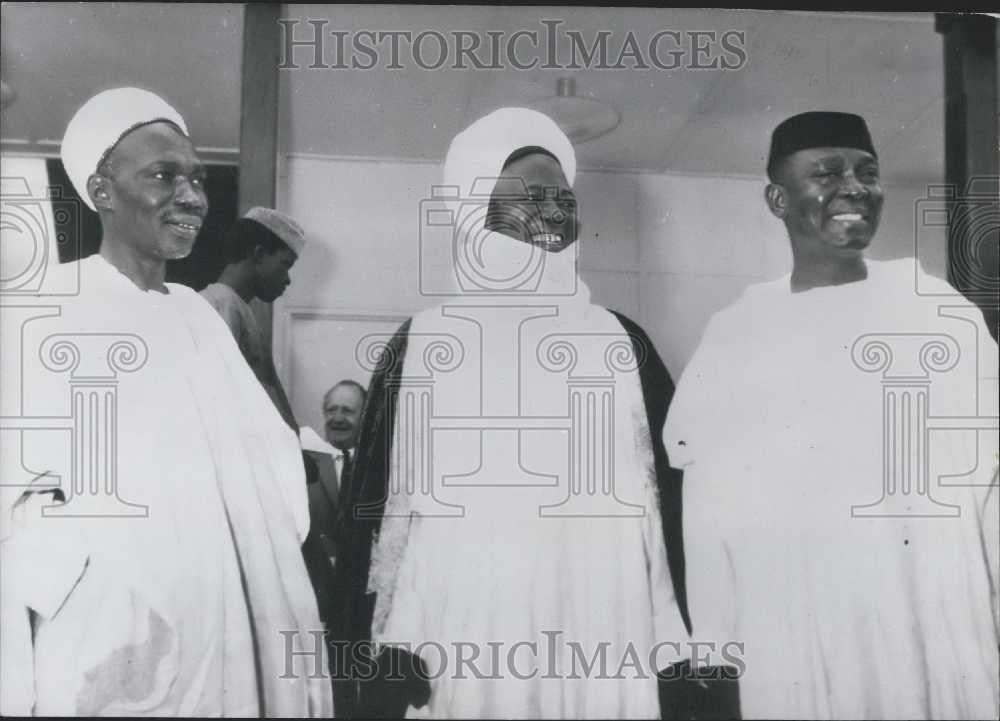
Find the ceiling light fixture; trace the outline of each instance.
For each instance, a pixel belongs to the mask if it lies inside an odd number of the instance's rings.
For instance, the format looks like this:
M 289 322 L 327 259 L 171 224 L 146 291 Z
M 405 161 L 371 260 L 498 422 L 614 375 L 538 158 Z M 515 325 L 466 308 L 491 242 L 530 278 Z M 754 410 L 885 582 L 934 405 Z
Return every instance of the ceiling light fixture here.
M 576 96 L 576 80 L 572 77 L 559 77 L 556 82 L 556 95 L 542 100 L 529 103 L 530 107 L 547 115 L 557 123 L 573 144 L 577 144 L 589 141 L 607 134 L 618 126 L 622 117 L 612 105 L 593 99 Z

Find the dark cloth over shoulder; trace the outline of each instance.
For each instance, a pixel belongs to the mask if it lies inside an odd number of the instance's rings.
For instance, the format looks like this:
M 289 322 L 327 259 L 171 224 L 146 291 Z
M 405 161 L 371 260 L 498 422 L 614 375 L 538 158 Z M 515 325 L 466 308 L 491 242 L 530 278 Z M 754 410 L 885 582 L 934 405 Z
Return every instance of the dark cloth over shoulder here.
M 374 608 L 374 595 L 366 593 L 373 541 L 380 528 L 387 494 L 388 462 L 396 411 L 396 393 L 402 374 L 411 320 L 407 320 L 400 327 L 385 348 L 371 380 L 360 423 L 359 437 L 349 487 L 342 495 L 339 548 L 340 554 L 335 571 L 336 586 L 344 591 L 337 635 L 348 642 L 349 651 L 346 670 L 352 679 L 379 678 L 371 669 L 376 665 L 371 653 L 371 625 Z M 342 699 L 336 715 L 346 717 L 365 717 L 367 709 L 358 703 L 359 683 L 354 681 L 354 692 L 350 700 Z M 387 702 L 380 710 L 399 707 Z M 367 699 L 374 697 L 371 693 L 365 693 Z
M 342 561 L 337 564 L 338 585 L 347 589 L 343 620 L 346 636 L 357 649 L 369 648 L 375 599 L 367 590 L 373 543 L 379 531 L 387 495 L 388 467 L 396 410 L 397 391 L 401 380 L 411 320 L 401 326 L 387 346 L 372 379 L 362 419 L 352 482 L 345 509 Z M 690 634 L 691 626 L 686 593 L 682 519 L 682 473 L 671 467 L 661 436 L 675 385 L 645 330 L 624 315 L 613 312 L 630 339 L 639 364 L 638 369 L 653 451 L 664 540 L 672 583 L 684 624 Z M 380 683 L 379 662 L 370 653 L 356 664 L 357 676 L 373 679 L 363 683 L 353 697 L 362 701 L 349 709 L 338 709 L 338 714 L 366 717 L 405 710 L 409 702 L 422 707 L 429 692 L 428 682 L 416 671 L 405 684 Z M 685 670 L 680 676 L 675 671 L 687 669 L 682 665 L 660 673 L 660 704 L 670 718 L 696 718 L 714 705 L 705 697 L 704 682 L 695 689 Z M 738 715 L 738 709 L 733 714 L 723 710 L 722 716 Z

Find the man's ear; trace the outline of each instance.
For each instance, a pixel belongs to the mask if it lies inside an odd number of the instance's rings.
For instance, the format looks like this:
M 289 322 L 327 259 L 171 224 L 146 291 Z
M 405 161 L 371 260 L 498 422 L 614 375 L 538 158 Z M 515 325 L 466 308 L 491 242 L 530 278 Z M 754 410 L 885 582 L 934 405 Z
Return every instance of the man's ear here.
M 778 218 L 783 220 L 787 214 L 788 210 L 787 194 L 783 186 L 775 183 L 769 183 L 765 189 L 765 198 L 768 206 L 773 215 Z
M 87 191 L 91 200 L 97 209 L 111 209 L 113 205 L 109 189 L 109 181 L 105 176 L 95 173 L 88 178 L 87 187 Z

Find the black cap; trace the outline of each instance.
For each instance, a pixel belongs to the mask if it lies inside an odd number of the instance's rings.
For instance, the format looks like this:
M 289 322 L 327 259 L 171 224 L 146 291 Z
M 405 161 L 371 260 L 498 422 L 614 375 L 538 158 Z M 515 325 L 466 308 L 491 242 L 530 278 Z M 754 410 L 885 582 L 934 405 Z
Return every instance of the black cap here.
M 777 126 L 772 134 L 770 150 L 767 167 L 768 176 L 773 178 L 774 169 L 780 160 L 800 150 L 817 147 L 850 147 L 866 151 L 877 157 L 868 128 L 863 118 L 855 114 L 823 111 L 810 111 L 790 117 Z

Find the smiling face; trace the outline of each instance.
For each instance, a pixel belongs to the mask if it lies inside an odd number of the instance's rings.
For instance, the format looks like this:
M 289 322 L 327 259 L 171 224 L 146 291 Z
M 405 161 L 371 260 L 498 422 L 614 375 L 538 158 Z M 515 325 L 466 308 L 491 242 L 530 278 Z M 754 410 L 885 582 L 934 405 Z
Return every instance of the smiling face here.
M 98 182 L 90 184 L 93 199 L 102 216 L 102 221 L 115 237 L 125 242 L 134 252 L 151 260 L 162 261 L 184 258 L 190 253 L 208 210 L 208 203 L 204 188 L 205 171 L 190 140 L 170 123 L 156 122 L 139 128 L 126 135 L 112 151 L 98 173 Z
M 869 246 L 878 227 L 883 201 L 877 159 L 868 152 L 854 148 L 809 148 L 791 154 L 781 162 L 767 191 L 768 204 L 773 214 L 784 221 L 795 251 L 813 257 L 856 258 Z
M 577 240 L 579 228 L 575 197 L 559 163 L 553 157 L 540 153 L 531 153 L 512 162 L 502 171 L 491 196 L 485 228 L 553 252 L 560 252 Z
M 336 386 L 330 390 L 324 399 L 323 406 L 326 438 L 331 444 L 341 450 L 353 448 L 356 443 L 359 430 L 360 417 L 364 403 L 364 393 L 352 384 L 345 383 Z

